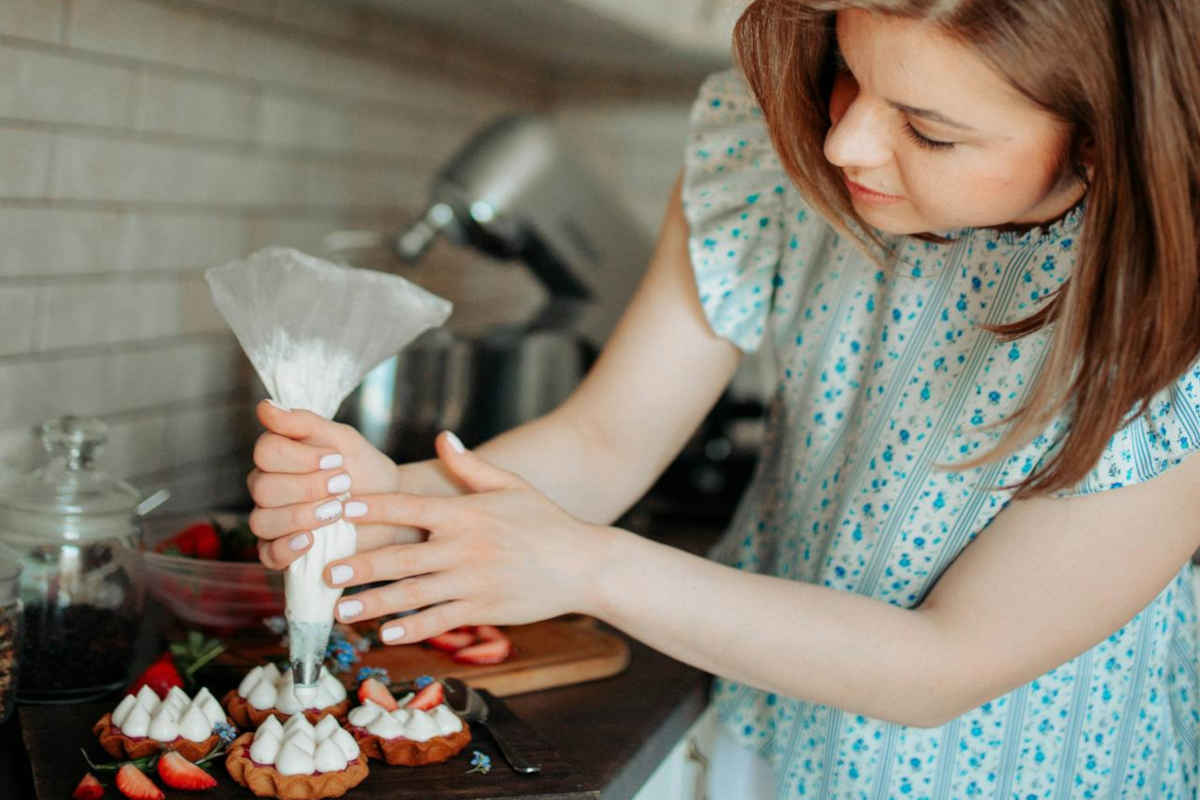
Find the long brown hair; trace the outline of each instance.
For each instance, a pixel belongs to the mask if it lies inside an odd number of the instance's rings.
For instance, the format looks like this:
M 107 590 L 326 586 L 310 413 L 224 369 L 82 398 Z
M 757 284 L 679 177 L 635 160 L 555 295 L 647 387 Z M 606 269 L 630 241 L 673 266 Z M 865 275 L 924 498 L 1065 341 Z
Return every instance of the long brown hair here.
M 1087 152 L 1090 176 L 1077 260 L 1069 279 L 1032 317 L 988 329 L 1005 341 L 1054 325 L 1050 348 L 1025 405 L 1007 420 L 1013 423 L 990 453 L 959 468 L 1005 457 L 1032 439 L 1064 409 L 1071 413 L 1072 424 L 1052 456 L 1016 487 L 1021 497 L 1076 485 L 1092 468 L 1115 432 L 1135 414 L 1146 413 L 1152 396 L 1177 379 L 1200 354 L 1200 148 L 1200 3 L 1195 0 L 926 0 L 755 0 L 738 20 L 734 35 L 735 54 L 762 109 L 782 165 L 807 197 L 833 224 L 850 233 L 849 219 L 870 230 L 853 210 L 837 169 L 823 157 L 823 140 L 830 127 L 828 101 L 832 78 L 833 13 L 851 7 L 927 20 L 974 49 L 1031 101 L 1070 124 L 1075 134 L 1066 157 L 1077 166 Z

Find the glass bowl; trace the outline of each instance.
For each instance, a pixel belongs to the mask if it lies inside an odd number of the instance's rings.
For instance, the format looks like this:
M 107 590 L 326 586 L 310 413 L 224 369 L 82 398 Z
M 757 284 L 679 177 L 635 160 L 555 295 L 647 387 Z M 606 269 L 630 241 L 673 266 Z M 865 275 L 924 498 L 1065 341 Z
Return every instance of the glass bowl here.
M 280 615 L 284 612 L 283 572 L 270 570 L 258 562 L 220 561 L 173 554 L 154 552 L 155 546 L 191 525 L 215 521 L 221 528 L 230 528 L 245 523 L 247 515 L 227 512 L 216 512 L 207 514 L 150 516 L 144 520 L 144 560 L 147 592 L 167 608 L 185 625 L 219 633 L 261 627 L 264 618 Z

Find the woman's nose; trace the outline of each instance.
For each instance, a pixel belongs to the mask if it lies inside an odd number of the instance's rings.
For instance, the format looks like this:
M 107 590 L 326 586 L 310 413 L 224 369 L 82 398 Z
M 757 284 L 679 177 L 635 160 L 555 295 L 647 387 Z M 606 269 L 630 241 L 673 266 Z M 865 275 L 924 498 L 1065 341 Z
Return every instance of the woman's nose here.
M 887 138 L 887 108 L 864 97 L 858 92 L 852 97 L 833 98 L 831 102 L 831 113 L 832 125 L 825 139 L 824 148 L 825 157 L 834 165 L 844 168 L 870 168 L 883 166 L 892 159 L 891 148 Z

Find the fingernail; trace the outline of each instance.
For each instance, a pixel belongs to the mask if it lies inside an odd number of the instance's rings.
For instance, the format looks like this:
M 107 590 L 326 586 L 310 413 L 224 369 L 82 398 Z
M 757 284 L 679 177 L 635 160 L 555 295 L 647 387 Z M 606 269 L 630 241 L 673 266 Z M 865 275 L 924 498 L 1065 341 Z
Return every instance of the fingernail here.
M 308 546 L 310 539 L 309 534 L 305 533 L 292 537 L 289 541 L 289 547 L 294 551 L 298 551 L 303 549 Z
M 383 628 L 381 631 L 381 636 L 384 641 L 390 643 L 403 638 L 405 631 L 402 626 L 394 625 L 392 626 Z
M 329 479 L 327 483 L 327 488 L 330 494 L 340 494 L 348 490 L 351 485 L 351 477 L 346 473 L 341 473 Z
M 336 500 L 332 500 L 322 504 L 316 508 L 315 515 L 318 519 L 324 521 L 336 518 L 342 510 L 342 504 Z
M 460 438 L 454 433 L 450 431 L 445 432 L 446 439 L 454 451 L 460 453 L 464 453 L 466 449 Z
M 344 511 L 344 515 L 348 518 L 355 518 L 363 516 L 367 513 L 367 508 L 366 504 L 360 501 L 351 501 L 345 504 Z
M 322 456 L 319 461 L 319 468 L 323 470 L 334 469 L 343 466 L 343 458 L 341 454 L 337 454 L 335 453 Z
M 289 412 L 291 409 L 285 407 L 271 398 L 267 398 L 267 402 L 271 405 L 278 409 L 282 411 Z
M 353 568 L 347 565 L 336 565 L 331 568 L 330 574 L 332 583 L 338 585 L 346 583 L 353 577 L 354 573 Z
M 338 604 L 339 615 L 343 618 L 350 618 L 356 616 L 362 612 L 363 608 L 362 602 L 355 600 L 345 600 Z M 386 630 L 383 637 L 386 639 Z

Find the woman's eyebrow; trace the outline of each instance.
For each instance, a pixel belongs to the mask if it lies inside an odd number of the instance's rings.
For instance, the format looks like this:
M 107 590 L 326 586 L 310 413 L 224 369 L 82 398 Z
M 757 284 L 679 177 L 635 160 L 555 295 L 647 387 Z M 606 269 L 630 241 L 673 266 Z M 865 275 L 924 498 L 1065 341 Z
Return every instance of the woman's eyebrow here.
M 915 107 L 893 101 L 888 101 L 891 106 L 899 110 L 914 116 L 931 121 L 947 125 L 969 132 L 979 132 L 970 126 L 952 119 L 934 110 Z

